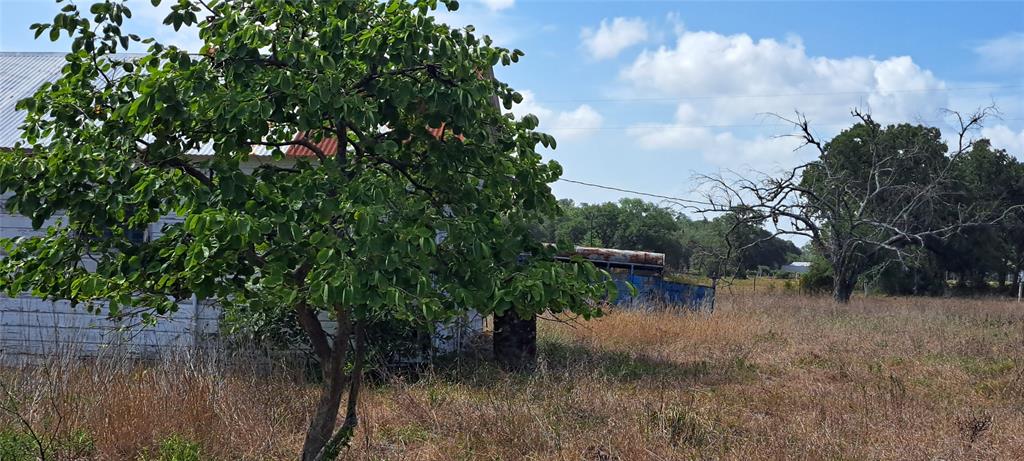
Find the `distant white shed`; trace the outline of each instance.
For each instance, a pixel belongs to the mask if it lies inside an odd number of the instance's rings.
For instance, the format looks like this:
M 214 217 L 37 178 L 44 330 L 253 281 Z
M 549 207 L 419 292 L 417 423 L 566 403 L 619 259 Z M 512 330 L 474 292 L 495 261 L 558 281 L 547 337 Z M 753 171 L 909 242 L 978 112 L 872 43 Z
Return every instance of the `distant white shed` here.
M 811 266 L 811 262 L 799 261 L 784 265 L 780 268 L 784 272 L 802 274 L 809 272 Z

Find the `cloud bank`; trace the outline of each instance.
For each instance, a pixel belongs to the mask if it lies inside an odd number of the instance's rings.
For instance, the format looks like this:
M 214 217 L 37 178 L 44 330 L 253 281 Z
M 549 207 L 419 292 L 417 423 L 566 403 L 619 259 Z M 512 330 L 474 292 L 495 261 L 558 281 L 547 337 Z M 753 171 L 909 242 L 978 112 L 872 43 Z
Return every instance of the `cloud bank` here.
M 584 48 L 591 58 L 599 60 L 613 58 L 626 49 L 647 40 L 649 36 L 647 24 L 641 18 L 632 18 L 616 17 L 609 22 L 607 19 L 602 20 L 597 30 L 588 27 L 581 30 L 581 38 Z

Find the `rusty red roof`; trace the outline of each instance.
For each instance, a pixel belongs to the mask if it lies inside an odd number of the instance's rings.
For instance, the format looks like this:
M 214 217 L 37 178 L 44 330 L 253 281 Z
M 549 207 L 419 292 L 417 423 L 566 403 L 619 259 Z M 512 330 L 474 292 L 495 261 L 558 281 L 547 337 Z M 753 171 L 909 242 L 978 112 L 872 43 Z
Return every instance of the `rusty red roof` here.
M 338 145 L 337 138 L 329 137 L 321 140 L 315 143 L 316 147 L 320 149 L 326 156 L 332 156 L 336 153 Z M 284 154 L 288 157 L 314 157 L 316 154 L 311 150 L 304 146 L 298 145 L 291 145 Z M 294 140 L 299 140 L 306 137 L 306 133 L 300 132 L 295 136 Z
M 314 144 L 326 155 L 331 156 L 336 154 L 338 147 L 337 138 L 329 137 L 320 140 Z M 316 154 L 311 150 L 304 146 L 298 145 L 291 145 L 285 152 L 286 157 L 302 158 L 305 157 L 314 157 Z M 436 128 L 428 127 L 427 132 L 437 139 L 442 140 L 446 127 L 446 123 L 441 123 L 441 126 Z M 307 133 L 301 131 L 292 139 L 297 140 L 305 138 Z M 455 137 L 460 140 L 465 139 L 461 134 Z

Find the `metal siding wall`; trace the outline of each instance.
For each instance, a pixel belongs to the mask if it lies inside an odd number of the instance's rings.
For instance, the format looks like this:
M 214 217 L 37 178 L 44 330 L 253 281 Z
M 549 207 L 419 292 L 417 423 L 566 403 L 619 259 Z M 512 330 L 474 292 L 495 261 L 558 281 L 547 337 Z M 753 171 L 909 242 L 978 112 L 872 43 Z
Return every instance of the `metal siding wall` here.
M 0 359 L 51 354 L 60 350 L 70 350 L 82 355 L 96 355 L 108 348 L 126 348 L 129 353 L 147 356 L 178 348 L 201 346 L 216 340 L 220 332 L 220 311 L 213 302 L 199 302 L 196 310 L 191 301 L 180 303 L 178 311 L 166 319 L 160 319 L 155 327 L 121 329 L 122 325 L 108 320 L 102 315 L 91 314 L 82 307 L 72 308 L 68 302 L 50 302 L 26 295 L 13 298 L 0 295 Z M 451 325 L 439 325 L 435 345 L 438 350 L 449 352 L 460 348 L 467 335 L 483 332 L 485 320 L 473 310 L 467 318 Z M 7 238 L 45 234 L 45 230 L 33 231 L 30 218 L 9 213 L 2 208 L 8 194 L 0 198 L 0 236 Z M 165 226 L 181 223 L 184 219 L 175 215 L 170 215 L 151 225 L 149 231 L 151 239 L 160 238 Z M 325 329 L 332 330 L 336 324 L 322 311 L 321 316 Z M 265 160 L 260 159 L 246 162 L 244 170 L 251 171 Z M 45 223 L 44 228 L 55 223 L 57 218 Z
M 114 322 L 101 315 L 90 314 L 81 307 L 74 308 L 67 302 L 51 302 L 28 296 L 15 298 L 0 297 L 0 357 L 8 358 L 19 355 L 46 355 L 61 350 L 70 350 L 81 355 L 95 355 L 108 348 L 124 348 L 132 354 L 149 355 L 172 349 L 193 347 L 206 340 L 211 334 L 216 335 L 219 318 L 216 309 L 199 302 L 198 312 L 190 301 L 180 304 L 177 312 L 159 321 L 155 327 L 141 327 L 131 324 Z
M 219 333 L 219 311 L 209 303 L 201 302 L 195 307 L 191 301 L 181 303 L 177 312 L 159 321 L 155 327 L 142 328 L 110 321 L 103 316 L 89 313 L 81 306 L 74 308 L 65 301 L 52 302 L 25 295 L 17 297 L 0 296 L 0 358 L 51 354 L 59 350 L 72 350 L 81 355 L 96 355 L 105 349 L 115 347 L 126 348 L 132 354 L 149 355 L 170 349 L 196 346 Z M 29 218 L 0 210 L 0 236 L 7 237 L 41 235 L 45 232 L 33 230 Z M 150 226 L 152 237 L 160 237 L 163 226 L 180 222 L 181 218 L 170 216 Z
M 667 281 L 657 276 L 648 276 L 617 274 L 613 274 L 613 279 L 618 289 L 618 295 L 613 304 L 620 305 L 630 305 L 644 303 L 665 304 L 683 306 L 693 310 L 703 310 L 712 308 L 711 300 L 714 296 L 714 290 L 709 287 Z M 636 296 L 631 296 L 627 283 L 632 285 L 636 290 Z

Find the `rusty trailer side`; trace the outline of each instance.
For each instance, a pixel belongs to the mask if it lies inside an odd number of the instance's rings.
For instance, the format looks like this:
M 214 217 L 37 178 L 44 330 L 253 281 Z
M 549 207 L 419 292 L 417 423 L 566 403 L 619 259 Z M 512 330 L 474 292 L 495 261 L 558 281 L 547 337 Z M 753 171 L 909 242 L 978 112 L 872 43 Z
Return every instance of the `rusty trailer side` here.
M 685 306 L 691 310 L 712 310 L 715 291 L 713 287 L 681 283 L 664 280 L 663 275 L 665 267 L 665 255 L 661 253 L 578 246 L 572 254 L 561 254 L 555 259 L 567 261 L 577 255 L 608 271 L 613 278 L 618 288 L 618 294 L 613 303 L 620 305 L 631 305 L 644 304 Z M 631 285 L 636 291 L 635 295 L 630 292 Z

